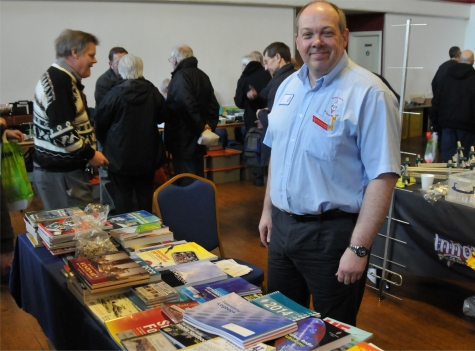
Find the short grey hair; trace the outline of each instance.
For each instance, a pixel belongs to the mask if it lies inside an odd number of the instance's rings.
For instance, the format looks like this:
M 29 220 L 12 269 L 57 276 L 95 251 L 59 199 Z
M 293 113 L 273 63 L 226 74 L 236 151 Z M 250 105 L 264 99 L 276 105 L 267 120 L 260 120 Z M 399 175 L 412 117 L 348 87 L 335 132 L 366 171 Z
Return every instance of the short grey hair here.
M 178 63 L 187 58 L 192 57 L 194 56 L 193 51 L 189 46 L 185 45 L 180 45 L 182 46 L 176 46 L 172 48 L 171 56 L 176 58 L 177 63 Z
M 143 62 L 141 58 L 137 56 L 130 54 L 125 54 L 120 60 L 118 66 L 118 71 L 120 75 L 123 79 L 137 79 L 143 77 Z
M 242 65 L 247 65 L 248 63 L 252 61 L 256 61 L 259 62 L 257 58 L 254 55 L 250 54 L 248 55 L 243 56 L 242 60 L 240 61 L 242 61 Z
M 165 79 L 161 82 L 159 89 L 162 94 L 167 91 L 170 81 L 171 80 L 167 78 Z
M 79 30 L 65 29 L 55 41 L 55 45 L 56 55 L 57 58 L 66 58 L 72 56 L 72 51 L 76 50 L 77 54 L 82 54 L 86 48 L 87 44 L 90 43 L 97 45 L 100 43 L 97 37 L 92 34 L 88 33 Z
M 253 51 L 249 54 L 252 55 L 254 58 L 255 56 L 255 61 L 259 61 L 262 65 L 263 63 L 263 57 L 262 53 L 256 50 L 254 51 Z

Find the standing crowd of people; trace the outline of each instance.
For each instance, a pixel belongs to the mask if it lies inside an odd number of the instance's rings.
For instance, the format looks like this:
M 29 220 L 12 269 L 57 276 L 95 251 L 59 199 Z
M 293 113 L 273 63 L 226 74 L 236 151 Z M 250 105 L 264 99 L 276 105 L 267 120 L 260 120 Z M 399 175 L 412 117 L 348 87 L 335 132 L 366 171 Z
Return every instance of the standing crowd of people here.
M 268 251 L 268 292 L 279 291 L 308 308 L 311 300 L 315 310 L 326 316 L 354 326 L 363 296 L 371 246 L 387 214 L 393 190 L 400 173 L 400 146 L 401 132 L 397 97 L 378 76 L 352 62 L 346 51 L 349 34 L 344 13 L 336 4 L 323 0 L 307 3 L 297 15 L 295 34 L 296 47 L 304 63 L 300 70 L 295 70 L 289 47 L 281 42 L 270 43 L 261 54 L 254 51 L 242 58 L 242 73 L 237 83 L 234 103 L 243 110 L 246 131 L 256 127 L 263 132 L 265 166 L 253 169 L 254 185 L 267 185 L 259 227 L 260 239 Z M 204 176 L 204 158 L 206 147 L 196 142 L 204 130 L 216 130 L 220 108 L 210 78 L 198 67 L 198 61 L 191 48 L 185 45 L 173 47 L 169 61 L 172 67 L 171 79 L 163 81 L 159 89 L 143 77 L 143 60 L 120 47 L 112 48 L 109 55 L 109 68 L 97 81 L 95 94 L 96 106 L 94 110 L 88 108 L 82 82 L 97 61 L 95 57 L 98 40 L 93 34 L 67 29 L 56 40 L 56 61 L 41 77 L 35 89 L 34 120 L 35 153 L 34 170 L 36 189 L 46 209 L 82 205 L 92 202 L 90 182 L 84 170 L 88 163 L 101 169 L 101 202 L 114 204 L 116 213 L 128 212 L 138 209 L 151 210 L 154 172 L 165 163 L 165 150 L 172 155 L 175 174 L 186 172 Z M 455 47 L 450 50 L 451 59 L 440 67 L 432 83 L 434 97 L 430 117 L 434 127 L 441 130 L 444 161 L 454 155 L 453 145 L 460 140 L 467 151 L 475 142 L 475 76 L 473 52 Z M 156 126 L 164 122 L 164 141 Z

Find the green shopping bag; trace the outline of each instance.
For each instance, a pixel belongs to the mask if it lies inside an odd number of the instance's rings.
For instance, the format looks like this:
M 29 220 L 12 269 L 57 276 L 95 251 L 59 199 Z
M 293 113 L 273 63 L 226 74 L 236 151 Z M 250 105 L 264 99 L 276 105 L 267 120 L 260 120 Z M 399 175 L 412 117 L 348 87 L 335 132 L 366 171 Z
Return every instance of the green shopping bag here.
M 33 191 L 26 170 L 24 158 L 21 146 L 16 143 L 8 143 L 5 132 L 3 135 L 3 144 L 1 150 L 1 178 L 4 194 L 10 211 L 23 210 L 27 208 L 33 199 Z

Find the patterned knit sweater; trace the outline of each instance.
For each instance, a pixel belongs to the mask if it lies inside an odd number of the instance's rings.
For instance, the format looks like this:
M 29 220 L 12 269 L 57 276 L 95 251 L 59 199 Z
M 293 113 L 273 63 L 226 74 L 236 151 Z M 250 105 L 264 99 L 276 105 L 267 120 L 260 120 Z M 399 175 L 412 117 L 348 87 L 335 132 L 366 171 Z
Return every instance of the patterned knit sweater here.
M 85 168 L 87 161 L 93 157 L 95 152 L 95 135 L 89 119 L 86 101 L 82 91 L 84 87 L 71 72 L 57 64 L 53 64 L 43 75 L 37 84 L 35 94 L 33 119 L 34 127 L 35 156 L 34 160 L 36 164 L 49 171 L 65 172 Z

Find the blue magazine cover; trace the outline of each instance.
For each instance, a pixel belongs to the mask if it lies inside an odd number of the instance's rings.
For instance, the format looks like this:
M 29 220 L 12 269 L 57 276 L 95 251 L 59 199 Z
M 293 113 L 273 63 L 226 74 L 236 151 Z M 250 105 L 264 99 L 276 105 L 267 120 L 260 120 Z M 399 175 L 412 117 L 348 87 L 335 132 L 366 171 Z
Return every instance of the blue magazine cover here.
M 297 321 L 309 317 L 314 316 L 319 317 L 319 313 L 309 309 L 299 304 L 278 291 L 259 297 L 250 301 L 252 303 L 269 311 L 295 321 Z

